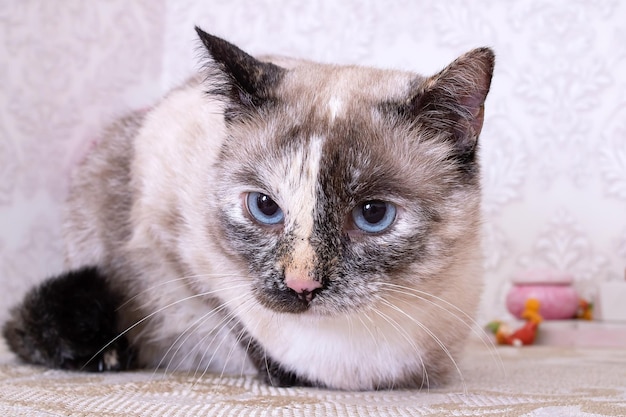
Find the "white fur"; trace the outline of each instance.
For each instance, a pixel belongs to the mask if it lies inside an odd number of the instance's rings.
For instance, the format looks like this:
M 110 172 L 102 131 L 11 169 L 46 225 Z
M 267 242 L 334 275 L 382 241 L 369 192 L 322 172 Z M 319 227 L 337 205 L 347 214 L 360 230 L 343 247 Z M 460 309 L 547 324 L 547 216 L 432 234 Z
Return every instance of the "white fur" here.
M 404 328 L 400 333 L 381 317 L 374 314 L 365 315 L 361 313 L 343 317 L 332 318 L 307 315 L 275 315 L 269 325 L 258 327 L 254 335 L 265 347 L 271 356 L 279 359 L 282 363 L 314 381 L 321 381 L 330 386 L 339 386 L 345 389 L 358 390 L 376 387 L 377 381 L 383 384 L 391 380 L 393 375 L 402 375 L 406 369 L 421 369 L 420 358 L 424 352 L 420 346 L 414 342 L 409 343 L 406 339 L 417 340 L 415 326 L 406 325 L 406 317 L 394 317 Z
M 343 103 L 341 99 L 337 96 L 332 96 L 329 101 L 328 104 L 329 111 L 330 113 L 330 117 L 331 121 L 335 120 L 342 110 L 343 106 Z

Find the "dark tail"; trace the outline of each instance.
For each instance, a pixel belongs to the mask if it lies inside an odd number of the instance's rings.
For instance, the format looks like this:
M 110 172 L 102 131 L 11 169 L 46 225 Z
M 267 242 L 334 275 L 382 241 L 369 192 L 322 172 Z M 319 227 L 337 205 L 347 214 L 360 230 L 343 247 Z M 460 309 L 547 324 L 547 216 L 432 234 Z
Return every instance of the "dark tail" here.
M 122 300 L 111 288 L 105 276 L 96 268 L 91 267 L 68 272 L 48 279 L 28 292 L 22 302 L 11 310 L 11 317 L 3 326 L 2 333 L 12 351 L 24 361 L 53 368 L 94 371 L 114 371 L 134 368 L 136 364 L 136 354 L 125 337 L 115 338 L 119 335 L 116 310 Z

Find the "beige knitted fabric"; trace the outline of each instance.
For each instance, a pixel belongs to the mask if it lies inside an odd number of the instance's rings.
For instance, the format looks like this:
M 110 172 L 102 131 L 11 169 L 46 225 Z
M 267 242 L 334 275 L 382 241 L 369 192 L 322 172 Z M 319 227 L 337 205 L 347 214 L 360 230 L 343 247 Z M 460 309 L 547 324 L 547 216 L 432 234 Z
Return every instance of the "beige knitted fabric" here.
M 344 392 L 302 388 L 271 388 L 252 377 L 220 377 L 216 375 L 165 374 L 145 371 L 124 373 L 96 374 L 65 372 L 20 364 L 4 347 L 0 348 L 0 416 L 182 416 L 288 416 L 292 417 L 325 416 L 486 416 L 626 416 L 626 350 L 579 349 L 546 347 L 498 348 L 494 357 L 485 346 L 470 345 L 460 366 L 463 378 L 445 388 L 418 391 Z

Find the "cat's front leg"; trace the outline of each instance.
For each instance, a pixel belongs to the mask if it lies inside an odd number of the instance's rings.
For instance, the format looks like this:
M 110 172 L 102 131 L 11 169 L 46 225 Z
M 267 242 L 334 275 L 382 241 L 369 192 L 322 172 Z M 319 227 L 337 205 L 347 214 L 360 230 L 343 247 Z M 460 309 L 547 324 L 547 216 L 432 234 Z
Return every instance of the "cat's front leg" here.
M 53 368 L 93 371 L 97 372 L 126 370 L 136 367 L 136 352 L 125 337 L 118 334 L 116 311 L 120 303 L 120 298 L 112 291 L 106 277 L 95 268 L 83 268 L 50 278 L 28 292 L 21 303 L 12 309 L 10 319 L 3 325 L 3 334 L 10 348 L 24 361 Z

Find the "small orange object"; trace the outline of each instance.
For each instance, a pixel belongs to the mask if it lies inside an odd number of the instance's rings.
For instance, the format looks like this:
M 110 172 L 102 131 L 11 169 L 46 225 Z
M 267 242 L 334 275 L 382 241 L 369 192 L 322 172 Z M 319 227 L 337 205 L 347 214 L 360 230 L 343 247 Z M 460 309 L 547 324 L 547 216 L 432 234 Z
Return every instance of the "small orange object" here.
M 543 317 L 539 314 L 540 308 L 540 301 L 534 298 L 529 298 L 525 304 L 525 308 L 521 314 L 521 318 L 527 321 L 533 322 L 537 324 L 537 325 L 543 321 Z
M 487 327 L 495 334 L 497 343 L 499 344 L 516 346 L 531 345 L 534 343 L 538 327 L 543 320 L 539 312 L 540 308 L 540 304 L 539 300 L 531 298 L 526 301 L 524 310 L 520 316 L 527 321 L 523 326 L 513 332 L 505 323 L 497 321 L 489 323 Z

